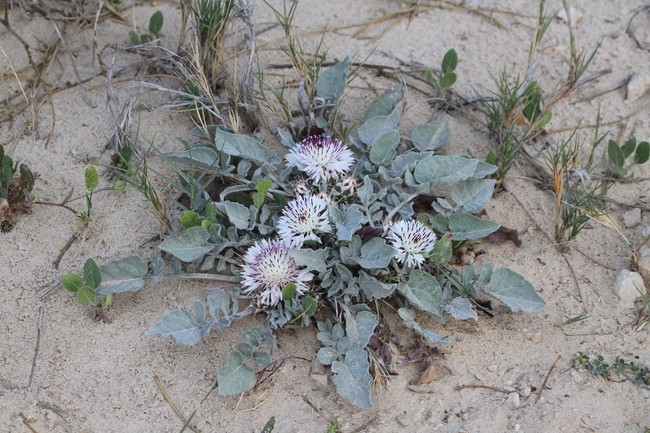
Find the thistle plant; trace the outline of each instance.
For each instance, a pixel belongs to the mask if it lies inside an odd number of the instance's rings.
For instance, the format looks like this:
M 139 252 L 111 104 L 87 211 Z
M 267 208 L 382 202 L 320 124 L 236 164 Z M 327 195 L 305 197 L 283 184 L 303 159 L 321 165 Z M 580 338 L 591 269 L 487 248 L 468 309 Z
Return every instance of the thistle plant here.
M 346 141 L 320 132 L 296 142 L 286 129 L 277 132 L 288 153 L 281 159 L 257 138 L 235 133 L 219 125 L 191 130 L 198 142 L 184 142 L 186 150 L 163 156 L 177 171 L 201 178 L 200 198 L 206 203 L 184 211 L 180 219 L 185 229 L 168 235 L 148 262 L 135 255 L 100 266 L 102 281 L 94 293 L 104 295 L 141 289 L 148 280 L 152 285 L 166 277 L 206 279 L 240 283 L 234 287 L 208 288 L 207 304 L 195 300 L 190 311 L 180 308 L 164 316 L 146 333 L 173 337 L 180 344 L 196 344 L 212 329 L 222 328 L 256 310 L 267 315 L 267 329 L 245 335 L 218 371 L 219 394 L 237 394 L 254 388 L 257 377 L 254 368 L 267 366 L 270 358 L 262 348 L 273 330 L 309 326 L 316 322 L 318 338 L 324 345 L 318 352 L 318 361 L 331 366 L 338 392 L 359 407 L 372 407 L 370 366 L 372 361 L 366 347 L 382 315 L 380 299 L 392 304 L 409 328 L 435 344 L 447 344 L 450 339 L 419 325 L 418 310 L 443 323 L 447 314 L 459 319 L 478 319 L 472 301 L 486 295 L 502 302 L 514 311 L 534 312 L 545 305 L 528 280 L 511 270 L 468 266 L 459 271 L 447 267 L 454 249 L 495 232 L 500 225 L 474 216 L 490 199 L 496 181 L 485 177 L 495 172 L 496 166 L 464 157 L 438 154 L 450 135 L 445 120 L 418 125 L 403 141 L 398 110 L 382 104 Z M 315 86 L 316 97 L 340 101 L 350 67 L 347 59 L 322 72 Z M 428 212 L 416 214 L 413 203 L 419 196 L 428 196 L 435 189 L 437 198 Z M 163 274 L 166 262 L 161 253 L 166 252 L 171 273 Z M 240 313 L 239 302 L 249 304 Z M 324 130 L 335 132 L 332 122 Z

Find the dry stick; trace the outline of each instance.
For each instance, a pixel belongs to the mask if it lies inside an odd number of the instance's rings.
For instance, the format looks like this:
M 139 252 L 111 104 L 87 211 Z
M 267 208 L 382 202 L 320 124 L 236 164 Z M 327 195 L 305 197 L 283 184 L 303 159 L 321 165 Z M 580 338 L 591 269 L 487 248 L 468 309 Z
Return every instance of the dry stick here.
M 161 391 L 164 397 L 167 401 L 172 409 L 181 420 L 184 424 L 188 421 L 186 419 L 183 415 L 171 399 L 171 398 L 168 394 L 163 386 L 162 382 L 158 376 L 154 374 L 154 379 L 157 385 Z M 196 433 L 199 431 L 193 425 L 188 425 L 189 428 Z
M 20 412 L 20 415 L 24 424 L 28 427 L 30 431 L 34 433 L 38 433 L 31 425 L 29 421 L 27 419 L 23 412 Z
M 467 385 L 462 385 L 455 387 L 455 390 L 458 391 L 468 388 L 476 388 L 487 389 L 507 394 L 509 394 L 513 391 L 508 391 L 504 389 L 491 386 L 487 385 L 477 384 L 465 384 Z
M 29 388 L 32 383 L 36 365 L 38 355 L 40 346 L 42 321 L 44 309 L 42 306 L 38 308 L 39 310 L 37 322 L 37 334 L 35 350 L 32 363 L 31 369 L 27 386 L 24 388 Z
M 77 235 L 75 232 L 69 239 L 61 250 L 56 259 L 54 260 L 53 265 L 55 269 L 58 269 L 59 267 L 60 262 L 65 254 L 71 246 L 77 239 Z
M 301 394 L 301 398 L 319 415 L 324 419 L 331 425 L 332 424 L 331 420 L 328 419 L 309 399 L 305 394 Z
M 536 399 L 535 402 L 536 403 L 538 402 L 544 389 L 545 389 L 547 382 L 554 368 L 561 358 L 561 354 L 560 356 L 559 354 L 557 358 L 550 368 L 543 382 Z
M 589 315 L 589 311 L 586 305 L 584 292 L 578 280 L 577 275 L 565 254 L 561 252 L 561 254 L 571 271 L 575 282 L 579 292 L 580 299 L 583 309 Z M 541 227 L 533 217 L 526 207 L 524 206 L 515 194 L 511 192 L 513 197 L 527 214 L 536 227 L 552 244 L 557 244 L 551 238 Z

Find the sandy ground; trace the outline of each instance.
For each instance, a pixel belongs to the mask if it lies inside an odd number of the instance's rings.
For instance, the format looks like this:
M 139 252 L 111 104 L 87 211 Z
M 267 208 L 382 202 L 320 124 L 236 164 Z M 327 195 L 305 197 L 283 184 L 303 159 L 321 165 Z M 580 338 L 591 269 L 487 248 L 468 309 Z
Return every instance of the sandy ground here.
M 610 229 L 591 223 L 574 245 L 606 266 L 598 266 L 573 249 L 566 255 L 577 272 L 585 298 L 583 303 L 568 266 L 540 230 L 550 233 L 553 227 L 553 197 L 515 171 L 506 183 L 507 191 L 492 199 L 486 209 L 491 218 L 520 232 L 523 246 L 487 244 L 477 262 L 510 267 L 530 280 L 549 306 L 535 314 L 500 314 L 492 319 L 481 313 L 479 323 L 450 321 L 443 326 L 421 315 L 421 325 L 452 338 L 452 344 L 443 348 L 449 373 L 418 394 L 408 388 L 418 376 L 415 363 L 402 367 L 386 388 L 376 389 L 373 410 L 359 410 L 337 395 L 332 383 L 312 374 L 310 361 L 289 360 L 267 388 L 241 398 L 211 395 L 197 413 L 193 424 L 201 432 L 259 432 L 271 415 L 276 417 L 276 432 L 327 432 L 327 421 L 302 399 L 305 395 L 324 416 L 342 419 L 341 432 L 642 432 L 650 423 L 650 391 L 629 382 L 606 381 L 571 366 L 578 351 L 613 359 L 618 356 L 649 366 L 648 328 L 633 332 L 634 311 L 622 308 L 612 287 L 619 271 L 629 267 L 629 246 Z M 251 317 L 190 347 L 176 345 L 172 340 L 142 335 L 166 312 L 205 297 L 205 283 L 170 280 L 130 295 L 117 295 L 109 314 L 111 323 L 95 322 L 89 308 L 79 308 L 72 295 L 59 287 L 43 297 L 68 272 L 79 272 L 87 256 L 100 263 L 135 253 L 147 258 L 157 245 L 147 242 L 157 231 L 156 219 L 138 193 L 129 188 L 124 194 L 108 193 L 94 198 L 96 213 L 83 241 L 74 242 L 56 270 L 52 264 L 62 246 L 78 231 L 71 213 L 58 208 L 35 206 L 31 216 L 22 216 L 13 232 L 0 236 L 0 331 L 6 336 L 0 347 L 0 431 L 29 432 L 21 413 L 36 432 L 178 432 L 182 425 L 156 384 L 156 376 L 183 414 L 189 415 L 214 382 L 217 370 L 243 330 L 264 324 L 264 317 Z M 456 48 L 459 57 L 457 91 L 465 94 L 494 88 L 490 75 L 504 70 L 524 76 L 536 7 L 524 0 L 465 2 L 470 7 L 496 7 L 516 14 L 495 13 L 484 16 L 464 10 L 435 9 L 420 12 L 407 19 L 384 21 L 358 33 L 359 27 L 341 27 L 376 19 L 409 6 L 395 1 L 332 1 L 300 0 L 296 22 L 299 31 L 335 28 L 324 35 L 330 59 L 341 60 L 346 54 L 371 55 L 371 63 L 398 65 L 391 57 L 437 66 L 447 49 Z M 92 56 L 93 28 L 67 26 L 66 39 L 84 84 L 52 95 L 56 116 L 51 142 L 45 146 L 53 119 L 49 105 L 43 106 L 37 125 L 27 125 L 26 134 L 17 141 L 13 157 L 29 165 L 38 176 L 34 192 L 39 200 L 59 201 L 72 188 L 83 191 L 84 160 L 109 161 L 102 149 L 114 126 L 106 104 L 106 72 Z M 580 99 L 617 86 L 632 74 L 642 75 L 650 72 L 650 55 L 625 33 L 630 19 L 644 1 L 582 0 L 573 3 L 580 44 L 592 47 L 603 41 L 590 73 L 611 68 L 611 72 L 579 90 L 556 109 L 549 130 L 594 123 L 598 107 L 613 137 L 650 139 L 649 95 L 626 93 L 626 86 L 583 103 Z M 169 96 L 142 91 L 134 119 L 144 140 L 153 141 L 163 152 L 180 148 L 175 136 L 184 135 L 193 125 L 186 114 L 158 108 Z M 142 59 L 115 48 L 128 44 L 128 25 L 107 19 L 97 26 L 97 40 L 103 63 L 124 67 L 117 78 L 133 78 Z M 543 44 L 546 48 L 538 74 L 544 88 L 550 90 L 566 74 L 570 40 L 565 23 L 555 19 Z M 485 158 L 487 137 L 464 120 L 449 117 L 452 133 L 444 152 Z M 392 82 L 366 70 L 349 91 L 346 111 L 352 120 L 362 120 L 364 106 L 375 96 L 368 86 L 383 90 Z M 16 9 L 8 13 L 13 27 L 33 48 L 54 38 L 53 24 L 36 15 L 26 16 Z M 276 333 L 280 356 L 314 357 L 319 346 L 313 329 Z M 143 28 L 154 9 L 164 11 L 166 44 L 175 47 L 181 14 L 176 4 L 163 3 L 154 8 L 147 3 L 127 12 Z M 0 28 L 1 70 L 8 71 L 8 59 L 17 70 L 28 65 L 22 46 L 6 31 Z M 614 187 L 610 196 L 623 203 L 646 203 L 648 181 Z M 403 131 L 433 116 L 421 94 L 412 91 Z M 47 74 L 47 80 L 76 83 L 68 51 L 63 49 Z M 414 345 L 411 331 L 389 316 L 391 337 L 402 351 Z M 0 126 L 0 142 L 10 147 L 26 119 L 20 116 Z M 258 30 L 268 27 L 274 18 L 265 3 L 254 0 Z M 644 211 L 640 223 L 623 229 L 630 242 L 640 244 L 642 231 L 650 222 Z M 284 62 L 275 43 L 260 46 L 262 63 Z M 455 389 L 465 384 L 479 384 L 522 393 L 518 406 L 505 392 L 484 388 Z M 115 87 L 120 100 L 137 90 L 128 79 Z M 564 328 L 556 324 L 586 311 L 589 319 Z M 258 36 L 260 45 L 281 35 L 276 27 Z M 561 356 L 538 402 L 538 393 L 550 367 Z M 258 132 L 276 149 L 278 142 L 265 128 Z M 613 206 L 618 222 L 630 207 Z M 306 47 L 312 47 L 319 35 L 304 35 Z M 642 167 L 636 177 L 648 176 L 650 170 Z M 559 1 L 550 1 L 550 9 L 560 9 Z M 641 108 L 637 114 L 623 121 L 619 120 Z M 529 386 L 538 390 L 526 398 Z

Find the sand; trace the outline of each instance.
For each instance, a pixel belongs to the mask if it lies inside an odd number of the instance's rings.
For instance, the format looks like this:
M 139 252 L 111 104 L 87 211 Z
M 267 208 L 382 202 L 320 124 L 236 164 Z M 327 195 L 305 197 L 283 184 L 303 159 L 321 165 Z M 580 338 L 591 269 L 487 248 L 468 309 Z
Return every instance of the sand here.
M 273 415 L 277 432 L 325 432 L 332 416 L 342 421 L 341 432 L 642 432 L 650 423 L 650 391 L 628 381 L 606 381 L 572 365 L 579 351 L 611 361 L 617 356 L 649 366 L 648 328 L 634 332 L 635 311 L 622 307 L 613 286 L 619 271 L 630 268 L 628 244 L 612 230 L 591 222 L 565 255 L 579 276 L 580 292 L 566 262 L 542 232 L 552 233 L 554 198 L 515 168 L 502 191 L 485 208 L 492 219 L 519 232 L 523 244 L 486 244 L 476 263 L 511 268 L 529 279 L 549 306 L 535 314 L 501 313 L 491 318 L 481 312 L 479 321 L 438 323 L 419 314 L 421 325 L 451 338 L 452 344 L 443 347 L 444 376 L 415 392 L 408 388 L 418 379 L 417 363 L 402 366 L 386 386 L 375 389 L 373 410 L 359 410 L 337 395 L 326 368 L 323 376 L 311 362 L 320 346 L 313 328 L 276 332 L 278 356 L 290 358 L 266 387 L 244 397 L 211 395 L 199 409 L 192 423 L 201 432 L 259 432 Z M 173 280 L 115 297 L 106 322 L 96 320 L 91 307 L 79 307 L 72 294 L 57 286 L 65 272 L 79 272 L 88 256 L 101 263 L 133 254 L 148 258 L 158 245 L 149 241 L 159 230 L 150 206 L 130 187 L 123 193 L 97 194 L 92 225 L 69 249 L 56 269 L 52 263 L 71 236 L 81 234 L 70 211 L 36 204 L 31 215 L 21 215 L 13 231 L 0 236 L 0 327 L 6 338 L 0 348 L 0 430 L 10 432 L 178 432 L 183 425 L 156 384 L 156 377 L 183 414 L 188 417 L 215 381 L 217 370 L 243 330 L 266 324 L 262 315 L 249 317 L 228 329 L 215 331 L 196 346 L 179 346 L 170 339 L 142 335 L 167 312 L 206 297 L 205 289 L 219 284 Z M 447 49 L 456 48 L 459 60 L 455 90 L 467 96 L 495 89 L 491 76 L 504 70 L 524 76 L 537 7 L 531 1 L 466 1 L 465 7 L 498 9 L 514 13 L 482 13 L 447 7 L 422 10 L 406 18 L 380 22 L 362 31 L 350 25 L 380 18 L 412 5 L 391 1 L 300 1 L 295 24 L 300 32 L 330 27 L 323 37 L 329 60 L 341 60 L 350 53 L 376 64 L 399 66 L 395 58 L 437 67 Z M 29 165 L 37 176 L 34 194 L 38 200 L 59 202 L 71 189 L 81 192 L 86 159 L 108 163 L 110 155 L 102 151 L 113 130 L 113 119 L 107 107 L 106 66 L 114 62 L 120 80 L 114 87 L 120 103 L 139 91 L 132 132 L 139 128 L 140 143 L 152 142 L 165 153 L 182 148 L 175 136 L 185 136 L 193 125 L 187 114 L 159 107 L 171 99 L 168 94 L 143 90 L 132 81 L 143 58 L 119 48 L 128 45 L 128 25 L 109 19 L 98 24 L 95 36 L 102 63 L 93 58 L 93 25 L 65 27 L 65 39 L 84 84 L 56 93 L 16 142 L 12 157 Z M 633 27 L 641 46 L 625 30 L 643 1 L 582 1 L 572 3 L 579 44 L 590 48 L 602 44 L 589 72 L 612 71 L 584 86 L 556 107 L 549 131 L 594 123 L 599 109 L 612 139 L 650 139 L 650 126 L 643 78 L 650 70 L 650 53 L 644 48 L 644 27 Z M 567 74 L 570 48 L 566 23 L 555 19 L 543 44 L 545 50 L 536 76 L 548 92 Z M 622 216 L 633 207 L 613 204 L 611 213 L 632 245 L 641 245 L 643 229 L 650 224 L 646 214 L 648 181 L 616 185 L 609 195 L 618 202 L 642 206 L 641 221 L 626 227 Z M 450 121 L 451 139 L 442 151 L 483 159 L 487 152 L 487 135 L 462 117 L 438 114 Z M 30 44 L 36 59 L 44 57 L 36 48 L 56 37 L 52 22 L 14 7 L 8 13 L 13 28 Z M 365 69 L 346 95 L 346 112 L 352 121 L 362 121 L 364 107 L 376 96 L 369 86 L 381 91 L 395 82 Z M 180 30 L 180 10 L 176 3 L 161 2 L 157 7 L 141 2 L 126 14 L 142 28 L 155 9 L 164 11 L 164 45 L 175 48 Z M 0 37 L 2 71 L 8 71 L 8 60 L 16 70 L 29 65 L 22 45 L 2 27 Z M 404 132 L 433 115 L 422 94 L 410 89 L 408 109 L 401 125 Z M 63 47 L 46 75 L 47 82 L 78 83 L 68 50 Z M 259 34 L 261 65 L 286 62 L 273 39 L 282 35 L 278 27 Z M 412 332 L 389 315 L 390 338 L 402 352 L 416 345 Z M 11 148 L 28 116 L 20 115 L 0 125 L 0 143 Z M 263 1 L 253 1 L 259 32 L 275 20 Z M 281 149 L 271 130 L 278 123 L 269 118 L 257 131 L 272 149 Z M 634 83 L 580 103 L 581 99 L 618 86 L 635 73 Z M 589 319 L 564 327 L 557 324 L 587 311 Z M 225 40 L 232 53 L 243 41 L 240 33 Z M 320 32 L 303 35 L 305 46 L 311 49 L 320 37 Z M 649 167 L 639 167 L 636 178 L 648 177 Z M 542 382 L 558 358 L 540 397 Z M 103 173 L 100 186 L 110 186 L 110 179 Z M 561 9 L 560 1 L 551 1 L 550 10 Z M 602 263 L 603 267 L 584 257 L 578 250 Z M 459 389 L 467 384 L 493 387 Z M 171 207 L 173 226 L 180 227 Z M 170 84 L 154 77 L 151 82 Z M 11 92 L 16 82 L 7 81 Z

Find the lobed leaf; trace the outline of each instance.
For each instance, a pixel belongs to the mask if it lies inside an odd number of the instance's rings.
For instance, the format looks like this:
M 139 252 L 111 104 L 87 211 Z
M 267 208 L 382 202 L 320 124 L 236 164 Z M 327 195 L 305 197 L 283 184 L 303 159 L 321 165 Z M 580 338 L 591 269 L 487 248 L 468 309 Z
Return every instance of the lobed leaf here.
M 245 363 L 246 359 L 244 355 L 237 350 L 233 350 L 227 355 L 226 364 L 217 371 L 219 390 L 219 395 L 234 395 L 249 391 L 255 385 L 256 379 L 255 371 Z
M 397 290 L 405 296 L 411 304 L 415 306 L 419 309 L 427 312 L 435 319 L 444 324 L 443 313 L 443 309 L 442 290 L 437 280 L 431 274 L 416 269 L 411 272 L 409 278 L 408 283 L 399 283 Z
M 530 282 L 526 280 L 523 276 L 507 268 L 502 268 L 492 273 L 489 285 L 481 289 L 487 294 L 499 300 L 508 306 L 513 312 L 522 311 L 528 313 L 534 312 L 546 306 L 546 302 L 539 296 Z
M 172 311 L 160 319 L 155 325 L 145 332 L 145 335 L 152 335 L 159 334 L 164 337 L 171 336 L 174 338 L 177 344 L 193 345 L 200 341 L 209 331 L 211 326 L 210 322 L 205 322 L 199 323 L 191 313 L 181 307 L 180 309 Z
M 434 121 L 417 126 L 413 131 L 411 135 L 411 139 L 416 148 L 421 152 L 430 151 L 434 151 L 443 146 L 448 140 L 450 136 L 449 124 L 447 120 L 441 121 Z
M 338 394 L 346 398 L 354 405 L 363 408 L 372 408 L 371 393 L 370 383 L 372 382 L 372 377 L 369 373 L 369 368 L 368 355 L 364 350 L 357 348 L 353 348 L 348 350 L 343 361 L 334 361 L 332 364 L 332 371 L 334 374 L 332 380 L 336 386 Z

